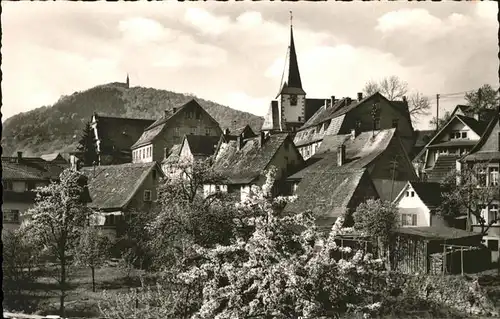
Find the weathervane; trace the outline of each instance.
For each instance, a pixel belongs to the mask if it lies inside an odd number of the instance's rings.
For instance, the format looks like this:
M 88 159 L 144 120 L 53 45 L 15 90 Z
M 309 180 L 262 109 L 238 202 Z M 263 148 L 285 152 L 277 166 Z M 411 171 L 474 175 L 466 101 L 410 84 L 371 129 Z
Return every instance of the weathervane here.
M 290 13 L 290 26 L 293 27 L 293 14 L 291 10 L 289 11 Z

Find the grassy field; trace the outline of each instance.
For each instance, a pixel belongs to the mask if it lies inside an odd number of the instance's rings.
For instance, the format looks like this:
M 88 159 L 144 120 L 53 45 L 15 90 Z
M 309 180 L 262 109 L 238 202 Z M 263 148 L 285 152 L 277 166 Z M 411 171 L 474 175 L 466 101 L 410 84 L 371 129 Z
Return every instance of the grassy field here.
M 142 286 L 140 278 L 145 272 L 134 270 L 128 274 L 123 270 L 115 266 L 108 265 L 95 270 L 96 292 L 92 292 L 92 280 L 90 268 L 73 268 L 70 280 L 69 289 L 65 301 L 67 317 L 98 318 L 100 314 L 98 306 L 99 302 L 102 298 L 102 292 L 105 290 L 111 294 L 117 294 L 123 292 L 127 292 L 129 289 Z M 20 296 L 14 296 L 4 295 L 4 310 L 7 309 L 13 312 L 19 312 L 44 315 L 51 314 L 59 314 L 59 300 L 60 292 L 58 289 L 57 281 L 50 274 L 46 273 L 28 290 L 24 290 Z M 18 304 L 20 300 L 23 300 L 23 306 L 8 307 L 14 303 Z

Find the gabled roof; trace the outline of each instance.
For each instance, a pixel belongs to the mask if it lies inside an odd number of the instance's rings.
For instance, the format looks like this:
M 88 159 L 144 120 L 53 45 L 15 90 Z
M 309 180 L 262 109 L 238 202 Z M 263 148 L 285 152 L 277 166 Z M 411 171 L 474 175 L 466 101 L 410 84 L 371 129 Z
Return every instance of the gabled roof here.
M 304 113 L 305 111 L 304 117 L 305 115 L 305 121 L 308 121 L 319 109 L 325 105 L 325 99 L 311 98 L 306 98 L 305 108 Z
M 441 187 L 439 183 L 433 182 L 420 182 L 412 181 L 409 182 L 411 186 L 418 196 L 422 201 L 431 211 L 439 207 L 441 203 Z
M 388 201 L 392 202 L 400 193 L 406 185 L 407 185 L 408 181 L 403 181 L 387 179 L 372 179 L 372 181 L 378 194 L 379 194 L 380 199 L 384 201 Z
M 232 130 L 230 130 L 230 134 L 233 135 L 238 136 L 243 134 L 243 136 L 244 138 L 257 136 L 256 135 L 255 132 L 254 132 L 250 126 L 250 125 L 247 124 L 247 125 L 240 127 L 235 128 Z
M 132 146 L 142 134 L 146 128 L 154 122 L 154 120 L 148 119 L 123 118 L 119 117 L 115 117 L 101 116 L 95 113 L 93 119 L 97 121 L 98 136 L 100 140 L 100 146 L 101 152 L 104 152 L 113 150 L 117 150 L 129 152 Z
M 181 113 L 188 108 L 192 107 L 199 108 L 202 112 L 216 123 L 218 122 L 207 112 L 205 110 L 195 99 L 191 99 L 191 100 L 181 106 L 174 112 L 173 109 L 166 112 L 165 116 L 155 121 L 151 125 L 146 128 L 140 137 L 131 147 L 132 149 L 151 143 L 163 130 L 173 120 L 176 115 Z
M 406 118 L 411 122 L 406 102 L 400 101 L 390 101 L 378 92 L 377 92 L 359 100 L 355 99 L 345 98 L 338 100 L 329 107 L 322 107 L 299 129 L 301 130 L 305 129 L 309 127 L 317 125 L 326 121 L 340 116 L 345 114 L 361 105 L 370 100 L 377 99 L 381 100 L 385 100 L 389 105 L 391 105 Z
M 358 169 L 364 168 L 374 161 L 380 155 L 387 149 L 396 132 L 396 129 L 387 129 L 373 132 L 361 132 L 355 139 L 351 139 L 349 135 L 340 135 L 326 136 L 313 158 L 320 159 L 313 164 L 294 174 L 287 179 L 292 180 L 297 180 L 317 171 L 322 171 L 327 167 L 331 169 L 337 167 L 337 148 L 343 144 L 346 146 L 346 163 L 335 171 Z
M 40 158 L 46 161 L 50 162 L 55 160 L 66 163 L 67 162 L 65 158 L 63 157 L 61 153 L 52 153 L 48 154 L 44 154 L 40 156 Z
M 222 175 L 228 184 L 247 184 L 258 178 L 265 171 L 279 149 L 288 137 L 287 133 L 273 134 L 267 137 L 262 147 L 260 145 L 260 136 L 244 140 L 242 150 L 238 150 L 238 140 L 230 140 L 220 145 L 217 151 L 215 161 L 213 167 L 216 172 Z M 291 140 L 289 143 L 293 143 Z
M 205 156 L 207 157 L 213 155 L 215 151 L 215 147 L 216 147 L 220 137 L 216 136 L 194 135 L 186 135 L 184 139 L 183 144 L 187 143 L 191 152 L 193 156 Z
M 481 136 L 484 131 L 484 125 L 478 122 L 476 119 L 461 115 L 455 113 L 448 121 L 439 131 L 427 144 L 420 152 L 415 158 L 421 157 L 428 147 L 430 147 L 434 142 L 437 139 L 443 134 L 453 122 L 458 120 L 468 127 L 477 134 Z M 457 108 L 458 110 L 458 105 Z
M 82 173 L 88 177 L 88 187 L 92 202 L 90 206 L 100 210 L 125 209 L 131 200 L 136 194 L 138 190 L 152 170 L 158 167 L 155 161 L 150 163 L 132 163 L 116 165 L 108 165 L 92 167 L 86 167 L 82 168 Z M 161 174 L 161 169 L 157 169 L 157 173 Z
M 68 168 L 70 164 L 63 164 L 48 162 L 40 158 L 28 157 L 22 157 L 20 160 L 16 157 L 2 157 L 2 179 L 7 180 L 57 180 L 64 169 Z
M 492 118 L 484 132 L 479 141 L 472 149 L 468 155 L 464 157 L 464 161 L 482 161 L 495 160 L 500 159 L 500 151 L 494 149 L 494 147 L 500 145 L 500 141 L 497 140 L 497 143 L 494 142 L 493 149 L 484 149 L 485 144 L 489 138 L 494 138 L 496 137 L 491 135 L 494 134 L 496 127 L 499 133 L 500 131 L 500 111 Z M 500 139 L 497 132 L 496 138 Z
M 306 145 L 323 140 L 325 136 L 335 135 L 339 132 L 344 121 L 345 115 L 340 115 L 340 116 L 333 118 L 330 122 L 328 127 L 326 131 L 322 131 L 318 132 L 315 128 L 311 127 L 307 129 L 302 130 L 297 133 L 294 138 L 294 142 L 297 147 Z
M 322 167 L 304 177 L 298 186 L 296 194 L 298 199 L 286 205 L 286 211 L 299 213 L 311 210 L 317 219 L 326 219 L 341 216 L 347 209 L 356 190 L 360 187 L 366 187 L 360 183 L 364 177 L 368 179 L 366 169 L 354 169 L 339 171 L 332 162 L 325 162 Z
M 432 169 L 426 170 L 427 181 L 432 182 L 436 182 L 438 183 L 443 181 L 447 175 L 453 171 L 456 167 L 456 161 L 461 157 L 458 155 L 439 155 Z

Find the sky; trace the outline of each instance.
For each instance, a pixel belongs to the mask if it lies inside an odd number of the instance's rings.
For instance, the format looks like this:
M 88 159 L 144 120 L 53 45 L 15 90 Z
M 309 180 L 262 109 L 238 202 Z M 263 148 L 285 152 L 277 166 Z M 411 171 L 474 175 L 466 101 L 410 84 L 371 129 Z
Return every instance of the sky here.
M 56 102 L 61 95 L 68 95 L 101 84 L 117 81 L 124 82 L 128 72 L 131 86 L 150 87 L 195 95 L 237 109 L 263 116 L 278 92 L 289 42 L 290 9 L 293 13 L 294 37 L 303 87 L 309 98 L 356 97 L 367 81 L 395 75 L 407 82 L 410 90 L 429 96 L 435 113 L 435 95 L 471 91 L 486 83 L 498 87 L 498 8 L 496 2 L 333 2 L 240 2 L 236 3 L 194 2 L 23 2 L 2 2 L 2 117 L 3 118 Z M 464 102 L 460 95 L 440 99 L 440 113 Z M 425 129 L 432 115 L 418 119 L 417 128 Z

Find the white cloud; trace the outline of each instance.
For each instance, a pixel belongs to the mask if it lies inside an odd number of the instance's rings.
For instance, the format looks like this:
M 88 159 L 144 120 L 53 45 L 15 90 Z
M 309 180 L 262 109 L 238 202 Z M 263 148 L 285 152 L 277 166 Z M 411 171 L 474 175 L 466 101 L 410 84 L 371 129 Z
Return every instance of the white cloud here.
M 154 20 L 142 17 L 134 17 L 119 21 L 118 29 L 123 33 L 126 40 L 136 44 L 146 44 L 150 42 L 158 41 L 162 39 L 166 36 L 166 29 L 158 22 Z
M 192 37 L 183 35 L 178 37 L 173 45 L 169 45 L 163 46 L 155 51 L 154 53 L 152 65 L 159 67 L 204 67 L 213 68 L 219 66 L 227 61 L 227 52 L 223 49 L 211 45 L 198 43 L 194 41 Z
M 424 29 L 434 29 L 438 31 L 442 24 L 440 19 L 432 15 L 426 9 L 403 9 L 400 10 L 389 12 L 378 18 L 378 22 L 376 29 L 384 33 L 404 29 L 413 29 L 415 28 L 420 30 Z
M 250 28 L 258 26 L 263 23 L 263 21 L 262 16 L 260 12 L 252 11 L 247 11 L 240 15 L 236 18 L 237 23 L 244 28 Z
M 243 92 L 231 92 L 224 97 L 220 102 L 223 104 L 235 109 L 252 113 L 258 115 L 263 116 L 267 111 L 270 101 L 269 97 L 258 98 L 250 96 Z
M 475 12 L 477 16 L 489 22 L 491 22 L 498 23 L 496 18 L 497 16 L 498 10 L 498 6 L 496 1 L 482 1 L 480 2 L 474 3 L 475 5 Z
M 229 17 L 225 16 L 217 16 L 203 9 L 199 8 L 188 8 L 185 13 L 184 18 L 185 20 L 196 28 L 203 34 L 215 35 L 219 35 L 223 33 L 229 29 L 230 25 L 230 21 Z

